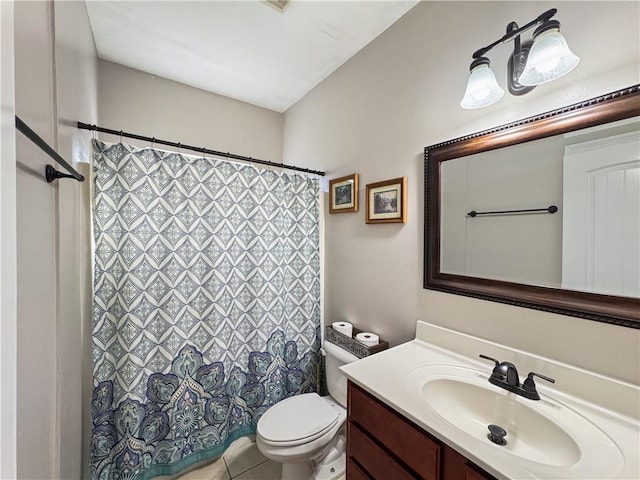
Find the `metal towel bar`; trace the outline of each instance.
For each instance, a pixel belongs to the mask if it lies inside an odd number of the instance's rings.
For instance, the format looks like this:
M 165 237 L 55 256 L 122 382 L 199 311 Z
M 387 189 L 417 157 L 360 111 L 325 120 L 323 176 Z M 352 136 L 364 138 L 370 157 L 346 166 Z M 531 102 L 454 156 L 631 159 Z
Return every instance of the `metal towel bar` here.
M 73 178 L 82 183 L 86 178 L 78 172 L 68 163 L 33 130 L 17 116 L 15 117 L 16 128 L 28 138 L 56 162 L 67 170 L 70 174 L 66 174 L 56 170 L 52 165 L 48 164 L 45 169 L 45 177 L 48 183 L 60 178 Z
M 510 214 L 533 213 L 547 213 L 552 214 L 558 212 L 558 207 L 554 205 L 550 205 L 548 208 L 530 209 L 510 210 L 498 211 L 478 212 L 474 210 L 467 213 L 467 216 L 474 218 L 477 216 L 486 215 L 506 215 Z

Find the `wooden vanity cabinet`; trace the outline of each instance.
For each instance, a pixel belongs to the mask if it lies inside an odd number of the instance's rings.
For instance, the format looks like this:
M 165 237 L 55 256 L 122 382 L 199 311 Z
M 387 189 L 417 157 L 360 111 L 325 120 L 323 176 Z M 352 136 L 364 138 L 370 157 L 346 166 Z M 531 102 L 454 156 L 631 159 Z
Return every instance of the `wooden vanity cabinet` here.
M 488 474 L 451 448 L 445 445 L 353 383 L 349 381 L 348 396 L 347 454 L 346 480 L 393 480 L 412 479 L 435 480 L 496 480 Z

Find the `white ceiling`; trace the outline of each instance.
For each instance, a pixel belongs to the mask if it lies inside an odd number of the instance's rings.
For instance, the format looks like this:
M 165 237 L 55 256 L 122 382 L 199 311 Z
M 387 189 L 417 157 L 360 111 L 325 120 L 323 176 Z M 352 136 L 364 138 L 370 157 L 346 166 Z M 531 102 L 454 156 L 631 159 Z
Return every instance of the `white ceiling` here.
M 287 109 L 414 6 L 419 0 L 365 1 L 291 0 L 282 12 L 261 0 L 157 1 L 87 1 L 86 5 L 99 57 L 120 64 L 279 112 Z

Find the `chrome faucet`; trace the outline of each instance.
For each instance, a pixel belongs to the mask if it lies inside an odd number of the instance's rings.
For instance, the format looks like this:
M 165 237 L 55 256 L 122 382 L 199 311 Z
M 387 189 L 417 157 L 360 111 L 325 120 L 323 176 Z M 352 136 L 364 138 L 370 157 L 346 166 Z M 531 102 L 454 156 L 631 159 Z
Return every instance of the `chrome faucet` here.
M 531 400 L 540 400 L 533 377 L 536 376 L 552 383 L 556 383 L 554 379 L 535 372 L 530 372 L 524 382 L 520 385 L 520 378 L 516 367 L 513 363 L 507 362 L 500 362 L 493 358 L 481 354 L 479 357 L 485 359 L 493 361 L 495 365 L 489 379 L 490 383 Z

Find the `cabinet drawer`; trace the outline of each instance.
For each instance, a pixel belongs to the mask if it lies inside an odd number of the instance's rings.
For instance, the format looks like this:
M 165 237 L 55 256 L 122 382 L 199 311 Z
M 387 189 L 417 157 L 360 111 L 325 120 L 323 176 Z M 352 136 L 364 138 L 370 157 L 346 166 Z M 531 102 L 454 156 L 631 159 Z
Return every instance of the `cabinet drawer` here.
M 348 454 L 350 459 L 355 459 L 374 480 L 412 480 L 414 477 L 373 441 L 354 423 L 349 422 L 348 426 L 349 450 Z M 351 475 L 348 480 L 352 480 Z
M 402 417 L 350 382 L 349 391 L 349 419 L 367 432 L 400 460 L 411 467 L 420 477 L 426 480 L 438 480 L 440 476 L 440 445 L 435 442 L 417 427 L 409 423 Z M 368 469 L 369 473 L 375 473 Z
M 348 457 L 346 461 L 346 478 L 349 480 L 371 480 L 371 477 L 368 476 L 351 457 Z

